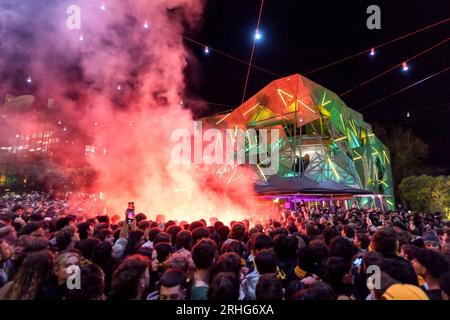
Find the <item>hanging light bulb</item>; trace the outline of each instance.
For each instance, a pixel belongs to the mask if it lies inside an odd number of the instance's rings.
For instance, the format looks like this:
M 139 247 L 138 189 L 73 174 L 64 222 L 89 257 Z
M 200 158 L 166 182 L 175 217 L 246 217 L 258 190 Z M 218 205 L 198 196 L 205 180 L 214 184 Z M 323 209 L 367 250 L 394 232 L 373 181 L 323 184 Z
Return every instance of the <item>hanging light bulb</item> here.
M 407 112 L 406 117 L 409 118 L 410 116 L 410 112 Z
M 205 46 L 204 51 L 205 54 L 209 54 L 209 50 L 208 46 Z
M 407 71 L 409 68 L 409 67 L 406 61 L 402 63 L 402 69 L 403 71 Z
M 375 55 L 375 50 L 373 47 L 370 51 L 370 55 L 373 56 Z
M 106 10 L 106 7 L 105 2 L 102 2 L 100 7 L 102 11 L 103 10 Z
M 26 79 L 27 83 L 32 83 L 32 81 L 31 76 L 28 76 L 27 81 Z
M 146 29 L 150 28 L 149 27 L 148 21 L 145 21 L 144 24 L 144 28 Z
M 85 40 L 84 39 L 84 38 L 83 34 L 80 34 L 79 39 L 81 41 Z

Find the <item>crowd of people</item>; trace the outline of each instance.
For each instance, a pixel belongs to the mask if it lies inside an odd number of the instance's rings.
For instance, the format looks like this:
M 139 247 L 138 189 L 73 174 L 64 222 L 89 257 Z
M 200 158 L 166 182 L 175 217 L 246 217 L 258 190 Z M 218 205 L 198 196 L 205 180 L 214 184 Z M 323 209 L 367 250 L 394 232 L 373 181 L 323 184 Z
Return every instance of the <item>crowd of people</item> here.
M 138 213 L 130 222 L 125 215 L 106 215 L 102 213 L 74 210 L 63 200 L 55 199 L 46 194 L 35 192 L 18 195 L 6 195 L 0 198 L 0 299 L 17 300 L 201 300 L 228 301 L 251 300 L 448 300 L 450 295 L 450 222 L 445 220 L 441 213 L 428 214 L 407 212 L 402 210 L 383 212 L 367 209 L 320 208 L 312 209 L 302 207 L 295 211 L 287 211 L 278 218 L 251 225 L 247 220 L 224 223 L 212 217 L 195 221 L 152 221 L 143 213 Z

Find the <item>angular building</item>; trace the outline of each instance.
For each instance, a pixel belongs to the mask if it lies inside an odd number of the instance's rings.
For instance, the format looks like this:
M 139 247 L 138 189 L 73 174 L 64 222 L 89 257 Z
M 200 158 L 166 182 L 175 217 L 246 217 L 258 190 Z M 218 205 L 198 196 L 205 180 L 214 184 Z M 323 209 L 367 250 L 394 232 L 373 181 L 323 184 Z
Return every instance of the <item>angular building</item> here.
M 271 141 L 271 146 L 279 148 L 279 168 L 276 176 L 265 177 L 261 169 L 262 163 L 255 165 L 256 189 L 262 196 L 269 194 L 274 197 L 285 196 L 304 196 L 304 199 L 325 200 L 341 199 L 348 207 L 357 201 L 359 206 L 378 207 L 384 209 L 393 209 L 395 205 L 389 150 L 375 135 L 370 124 L 366 123 L 361 114 L 349 108 L 335 93 L 300 75 L 296 74 L 273 81 L 237 108 L 229 113 L 217 115 L 206 119 L 208 123 L 222 129 L 274 129 L 279 129 L 280 137 L 278 141 Z M 251 152 L 252 146 L 251 141 L 246 140 L 246 151 Z

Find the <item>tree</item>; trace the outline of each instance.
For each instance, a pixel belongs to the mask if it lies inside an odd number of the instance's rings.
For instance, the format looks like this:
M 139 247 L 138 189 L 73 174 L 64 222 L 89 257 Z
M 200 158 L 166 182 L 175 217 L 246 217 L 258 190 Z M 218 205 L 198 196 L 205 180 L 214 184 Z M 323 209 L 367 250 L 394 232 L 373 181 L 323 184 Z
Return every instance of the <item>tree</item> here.
M 439 211 L 445 213 L 448 220 L 450 213 L 450 176 L 443 176 L 433 177 L 425 175 L 419 176 L 411 176 L 403 179 L 399 186 L 400 195 L 403 201 L 414 211 L 431 212 Z

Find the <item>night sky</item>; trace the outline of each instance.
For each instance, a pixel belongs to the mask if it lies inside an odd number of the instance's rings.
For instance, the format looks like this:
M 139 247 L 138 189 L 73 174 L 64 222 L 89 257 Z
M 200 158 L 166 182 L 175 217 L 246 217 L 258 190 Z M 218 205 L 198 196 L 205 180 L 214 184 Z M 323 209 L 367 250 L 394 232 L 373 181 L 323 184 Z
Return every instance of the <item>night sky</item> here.
M 246 98 L 250 97 L 271 81 L 295 73 L 303 74 L 311 70 L 445 19 L 450 16 L 450 2 L 445 0 L 371 1 L 324 1 L 266 0 L 260 27 L 263 36 L 256 46 L 254 64 L 275 73 L 277 76 L 252 68 Z M 409 128 L 430 146 L 430 164 L 445 167 L 450 174 L 450 137 L 449 133 L 450 107 L 450 72 L 447 71 L 367 109 L 362 112 L 367 122 L 390 131 L 398 125 Z M 309 74 L 306 77 L 339 94 L 432 46 L 448 38 L 450 21 L 378 49 L 374 57 L 364 54 L 321 71 Z M 239 105 L 241 101 L 247 66 L 215 52 L 204 55 L 203 48 L 186 41 L 186 45 L 195 55 L 197 61 L 192 61 L 187 71 L 190 82 L 189 91 L 194 98 L 200 98 L 210 102 L 224 105 L 209 105 L 207 109 L 196 113 L 200 116 L 218 113 Z M 191 33 L 195 39 L 212 47 L 226 52 L 243 60 L 249 60 L 260 4 L 260 0 L 209 0 L 204 15 L 204 23 L 200 33 Z M 398 68 L 344 96 L 343 100 L 351 108 L 357 110 L 400 89 L 448 67 L 450 63 L 449 42 L 442 45 L 411 61 L 407 73 Z M 371 3 L 381 7 L 381 30 L 369 30 L 366 26 L 367 16 L 366 9 Z

